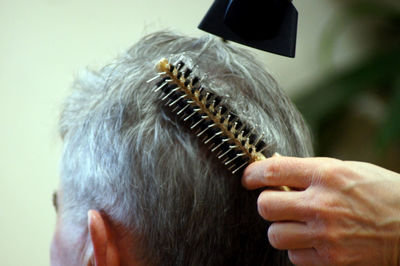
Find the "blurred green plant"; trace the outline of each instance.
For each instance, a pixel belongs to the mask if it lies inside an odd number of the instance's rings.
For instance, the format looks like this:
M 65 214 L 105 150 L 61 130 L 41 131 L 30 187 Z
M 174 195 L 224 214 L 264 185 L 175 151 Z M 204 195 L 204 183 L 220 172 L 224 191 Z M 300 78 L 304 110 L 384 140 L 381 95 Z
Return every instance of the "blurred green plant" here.
M 371 94 L 383 103 L 384 114 L 376 131 L 375 137 L 375 148 L 378 155 L 386 152 L 387 148 L 399 142 L 400 136 L 400 0 L 336 0 L 341 5 L 340 12 L 333 19 L 322 40 L 322 57 L 326 63 L 332 56 L 335 44 L 342 34 L 351 28 L 365 51 L 357 61 L 349 66 L 331 71 L 329 75 L 315 83 L 311 87 L 304 89 L 305 93 L 295 97 L 294 101 L 307 120 L 313 130 L 317 155 L 331 156 L 327 150 L 327 141 L 324 134 L 349 116 L 354 109 L 354 103 L 361 97 Z M 329 137 L 334 139 L 334 134 Z

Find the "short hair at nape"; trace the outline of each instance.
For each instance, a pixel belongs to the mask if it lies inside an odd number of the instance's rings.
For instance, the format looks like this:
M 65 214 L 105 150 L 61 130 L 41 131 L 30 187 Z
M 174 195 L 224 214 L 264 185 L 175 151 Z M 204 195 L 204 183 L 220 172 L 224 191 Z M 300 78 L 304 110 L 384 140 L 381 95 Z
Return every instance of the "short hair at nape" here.
M 191 132 L 183 127 L 163 109 L 157 94 L 153 92 L 153 84 L 145 82 L 156 75 L 154 67 L 159 59 L 174 54 L 186 54 L 205 75 L 213 91 L 226 98 L 243 119 L 249 119 L 264 132 L 264 140 L 274 151 L 284 155 L 304 157 L 312 155 L 309 132 L 301 116 L 273 79 L 249 52 L 235 47 L 209 35 L 198 38 L 185 37 L 171 32 L 162 31 L 148 35 L 111 63 L 98 71 L 87 71 L 75 81 L 71 95 L 66 99 L 60 121 L 60 134 L 64 141 L 64 148 L 61 163 L 61 182 L 63 193 L 63 218 L 75 223 L 85 223 L 88 209 L 97 209 L 105 212 L 113 220 L 126 226 L 138 236 L 138 244 L 142 249 L 141 257 L 148 265 L 284 265 L 290 264 L 284 252 L 273 249 L 268 243 L 267 234 L 268 223 L 262 220 L 257 213 L 256 202 L 259 191 L 247 191 L 241 185 L 240 176 L 233 176 L 215 157 L 206 150 Z

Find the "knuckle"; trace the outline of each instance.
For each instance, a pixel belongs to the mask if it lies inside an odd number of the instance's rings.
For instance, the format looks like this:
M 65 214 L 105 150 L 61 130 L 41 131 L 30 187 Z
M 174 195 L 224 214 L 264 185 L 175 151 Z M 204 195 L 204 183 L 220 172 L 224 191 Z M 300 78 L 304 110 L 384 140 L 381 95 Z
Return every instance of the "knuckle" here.
M 318 225 L 313 225 L 314 229 L 310 234 L 313 241 L 313 245 L 319 247 L 324 245 L 325 243 L 325 231 L 323 227 L 324 226 Z
M 335 248 L 331 247 L 327 247 L 321 252 L 320 253 L 321 257 L 324 258 L 326 266 L 327 265 L 333 265 L 331 266 L 338 265 L 345 265 L 345 259 L 344 261 L 342 252 Z
M 325 177 L 330 178 L 335 175 L 337 168 L 338 167 L 334 164 L 330 163 L 328 163 L 321 165 L 319 168 L 320 175 Z
M 270 161 L 268 165 L 264 170 L 264 177 L 268 178 L 273 177 L 279 177 L 280 175 L 282 166 L 284 161 L 280 158 L 276 157 L 271 160 Z
M 336 176 L 338 176 L 336 175 L 340 172 L 341 166 L 340 168 L 340 164 L 335 162 L 335 163 L 330 164 L 325 170 L 326 172 L 326 176 L 330 178 L 332 178 Z
M 323 164 L 324 165 L 320 165 L 314 169 L 311 173 L 312 183 L 316 185 L 318 185 L 322 183 L 323 177 L 325 177 L 327 169 L 326 171 L 327 166 Z
M 308 210 L 311 215 L 311 219 L 317 221 L 321 221 L 321 218 L 323 218 L 324 212 L 325 206 L 324 208 L 324 203 L 322 203 L 323 200 L 321 195 L 319 195 L 321 194 L 317 192 L 315 193 L 310 193 L 310 195 L 308 198 L 308 202 L 307 206 Z
M 340 161 L 332 160 L 328 160 L 326 161 L 321 163 L 318 168 L 317 168 L 320 175 L 325 177 L 329 177 L 334 176 L 337 170 L 339 169 Z
M 319 206 L 318 211 L 322 214 L 326 215 L 331 213 L 332 209 L 332 208 L 336 206 L 335 200 L 328 194 L 330 193 L 325 193 L 322 197 L 322 195 L 319 197 L 318 208 Z
M 332 233 L 330 232 L 332 229 L 324 223 L 320 223 L 316 229 L 313 233 L 313 236 L 315 240 L 317 245 L 324 245 L 328 244 L 330 245 L 333 241 L 334 243 L 334 237 Z
M 317 223 L 312 224 L 312 225 L 314 229 L 311 233 L 310 237 L 313 241 L 314 246 L 328 246 L 326 245 L 333 247 L 341 240 L 341 235 L 338 233 L 336 228 L 328 223 L 321 221 Z
M 339 252 L 340 247 L 340 243 L 344 242 L 343 241 L 343 236 L 341 233 L 331 226 L 324 226 L 319 228 L 318 227 L 318 232 L 314 233 L 314 235 L 315 243 L 314 241 L 315 246 L 318 246 L 321 252 L 324 256 L 328 258 L 335 259 L 340 258 L 338 255 L 344 254 L 344 250 Z
M 326 227 L 323 233 L 323 237 L 322 238 L 324 242 L 325 243 L 331 246 L 338 242 L 339 237 L 337 233 L 332 229 L 329 229 L 329 227 Z
M 310 193 L 311 194 L 308 198 L 308 212 L 310 213 L 311 219 L 322 222 L 328 222 L 333 219 L 335 219 L 334 215 L 337 211 L 337 209 L 340 204 L 334 195 L 333 195 L 327 191 L 324 193 L 320 193 L 316 192 Z
M 321 164 L 314 173 L 314 178 L 316 183 L 321 183 L 325 185 L 336 186 L 341 186 L 345 183 L 345 178 L 348 174 L 348 168 L 344 161 L 337 160 L 330 160 L 326 162 Z

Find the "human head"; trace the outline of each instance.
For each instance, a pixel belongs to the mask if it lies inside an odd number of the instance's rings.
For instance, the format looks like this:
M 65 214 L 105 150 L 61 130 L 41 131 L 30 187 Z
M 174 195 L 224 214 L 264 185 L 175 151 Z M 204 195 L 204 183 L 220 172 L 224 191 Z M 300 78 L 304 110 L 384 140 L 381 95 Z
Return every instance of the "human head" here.
M 240 176 L 234 176 L 221 165 L 217 158 L 206 149 L 188 129 L 182 127 L 173 116 L 167 114 L 152 87 L 146 81 L 155 76 L 154 65 L 161 58 L 184 53 L 208 76 L 205 80 L 215 93 L 224 97 L 235 109 L 240 117 L 258 126 L 264 133 L 264 141 L 277 153 L 292 156 L 311 156 L 311 147 L 308 131 L 298 112 L 273 79 L 254 58 L 251 54 L 208 35 L 200 38 L 192 38 L 169 32 L 156 32 L 145 37 L 121 56 L 99 71 L 88 71 L 74 83 L 72 94 L 66 100 L 60 120 L 60 134 L 64 142 L 63 156 L 61 162 L 61 182 L 59 192 L 58 224 L 52 247 L 52 260 L 55 262 L 65 256 L 70 259 L 70 264 L 85 265 L 93 255 L 93 233 L 88 230 L 88 210 L 98 210 L 92 219 L 104 218 L 104 227 L 113 237 L 117 249 L 123 250 L 121 257 L 131 255 L 139 262 L 145 265 L 274 265 L 287 261 L 285 253 L 273 249 L 268 243 L 266 235 L 268 224 L 258 216 L 256 206 L 257 192 L 246 191 L 241 185 Z M 69 255 L 71 251 L 75 254 L 73 258 Z

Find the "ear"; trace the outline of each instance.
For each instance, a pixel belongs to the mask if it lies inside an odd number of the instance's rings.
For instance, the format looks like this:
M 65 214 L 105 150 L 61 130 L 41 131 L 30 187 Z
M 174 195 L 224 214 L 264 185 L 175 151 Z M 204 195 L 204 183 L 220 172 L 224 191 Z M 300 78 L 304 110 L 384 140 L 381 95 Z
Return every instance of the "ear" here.
M 116 243 L 116 238 L 115 234 L 110 226 L 106 216 L 102 216 L 98 211 L 94 210 L 90 210 L 88 213 L 88 225 L 91 242 L 93 247 L 92 259 L 94 255 L 95 266 L 119 266 L 119 259 L 118 249 Z

